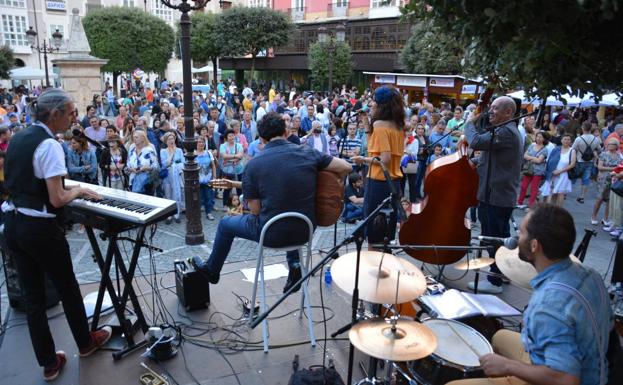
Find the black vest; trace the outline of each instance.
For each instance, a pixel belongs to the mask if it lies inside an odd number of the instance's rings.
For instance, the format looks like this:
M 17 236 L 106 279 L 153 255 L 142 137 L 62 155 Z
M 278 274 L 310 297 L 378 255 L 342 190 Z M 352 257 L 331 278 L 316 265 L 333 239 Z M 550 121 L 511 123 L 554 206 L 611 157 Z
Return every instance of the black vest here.
M 33 159 L 34 153 L 37 148 L 44 140 L 52 138 L 42 126 L 32 125 L 31 126 L 19 132 L 12 137 L 10 145 L 7 152 L 4 166 L 5 172 L 5 185 L 9 195 L 9 200 L 11 200 L 16 208 L 27 208 L 40 211 L 45 204 L 48 213 L 55 214 L 59 214 L 60 210 L 56 208 L 50 203 L 47 186 L 45 180 L 35 177 L 33 165 Z

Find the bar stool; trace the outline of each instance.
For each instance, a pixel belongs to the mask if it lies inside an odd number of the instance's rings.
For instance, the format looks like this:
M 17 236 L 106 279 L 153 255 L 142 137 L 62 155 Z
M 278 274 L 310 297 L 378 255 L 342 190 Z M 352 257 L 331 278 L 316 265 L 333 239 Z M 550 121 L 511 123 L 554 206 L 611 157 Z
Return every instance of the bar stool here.
M 313 236 L 313 225 L 309 218 L 300 213 L 294 212 L 284 212 L 270 219 L 263 227 L 260 235 L 259 244 L 259 255 L 255 275 L 252 298 L 250 305 L 251 310 L 250 314 L 249 323 L 253 321 L 258 282 L 260 286 L 260 312 L 267 311 L 264 273 L 264 248 L 279 251 L 286 251 L 298 250 L 300 259 L 301 272 L 304 277 L 310 267 L 311 259 L 311 247 Z M 309 233 L 307 242 L 302 244 L 285 247 L 275 248 L 264 246 L 264 241 L 265 235 L 270 227 L 277 222 L 287 218 L 296 218 L 305 222 L 308 226 Z M 307 312 L 308 324 L 310 340 L 312 346 L 316 346 L 316 341 L 313 328 L 313 322 L 307 280 L 302 283 L 302 291 L 301 304 L 299 318 L 302 318 L 304 307 Z M 262 322 L 262 335 L 264 352 L 268 353 L 268 321 L 266 317 Z M 308 250 L 305 258 L 303 254 L 303 246 Z

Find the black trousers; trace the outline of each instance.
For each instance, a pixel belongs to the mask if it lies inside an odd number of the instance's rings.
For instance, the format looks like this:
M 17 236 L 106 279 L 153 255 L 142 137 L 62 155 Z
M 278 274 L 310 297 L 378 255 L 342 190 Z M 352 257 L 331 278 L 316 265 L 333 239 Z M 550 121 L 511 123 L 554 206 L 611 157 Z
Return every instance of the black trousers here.
M 623 236 L 618 238 L 616 243 L 615 256 L 614 264 L 611 279 L 611 283 L 616 283 L 618 282 L 623 283 Z
M 90 336 L 88 323 L 78 283 L 74 274 L 69 247 L 62 229 L 54 218 L 39 218 L 27 216 L 20 213 L 12 212 L 5 216 L 5 236 L 8 247 L 13 253 L 26 307 L 27 321 L 32 344 L 39 365 L 44 367 L 55 364 L 56 360 L 54 341 L 50 332 L 47 318 L 44 273 L 48 275 L 60 296 L 65 314 L 73 336 L 78 348 L 84 348 L 90 346 Z
M 483 202 L 479 202 L 478 209 L 478 218 L 481 224 L 481 235 L 485 236 L 500 237 L 505 238 L 510 236 L 510 220 L 514 207 L 503 207 L 487 204 Z M 501 278 L 491 276 L 487 276 L 488 281 L 497 286 L 501 286 L 502 282 Z M 490 266 L 490 271 L 494 273 L 501 273 L 501 272 L 495 263 Z M 490 256 L 493 258 L 499 246 L 497 247 L 492 247 Z

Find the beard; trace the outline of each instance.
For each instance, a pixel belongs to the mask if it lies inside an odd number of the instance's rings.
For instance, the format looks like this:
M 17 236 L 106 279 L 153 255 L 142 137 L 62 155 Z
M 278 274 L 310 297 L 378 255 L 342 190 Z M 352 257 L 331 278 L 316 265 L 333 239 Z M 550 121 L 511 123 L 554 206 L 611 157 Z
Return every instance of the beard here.
M 530 265 L 534 265 L 533 260 L 534 260 L 533 255 L 530 250 L 529 245 L 520 243 L 518 246 L 518 256 L 520 260 L 532 264 Z

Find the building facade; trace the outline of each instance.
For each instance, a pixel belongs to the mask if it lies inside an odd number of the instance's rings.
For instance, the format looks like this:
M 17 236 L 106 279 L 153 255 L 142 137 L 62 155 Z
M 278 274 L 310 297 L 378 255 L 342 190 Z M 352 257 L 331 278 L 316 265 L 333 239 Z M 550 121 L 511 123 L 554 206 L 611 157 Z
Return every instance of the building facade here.
M 400 7 L 406 2 L 399 0 L 314 0 L 247 0 L 246 6 L 268 7 L 287 13 L 297 28 L 288 46 L 273 48 L 274 57 L 257 57 L 256 68 L 259 77 L 269 80 L 277 80 L 282 85 L 293 84 L 304 87 L 308 86 L 309 69 L 307 55 L 309 46 L 317 41 L 317 28 L 324 27 L 331 31 L 339 24 L 346 26 L 346 39 L 352 50 L 354 75 L 352 80 L 354 84 L 366 85 L 368 81 L 363 71 L 395 72 L 402 70 L 398 58 L 400 52 L 410 35 L 410 25 L 400 22 Z M 251 66 L 251 58 L 222 58 L 219 63 L 222 69 L 236 71 L 236 77 L 240 79 Z

